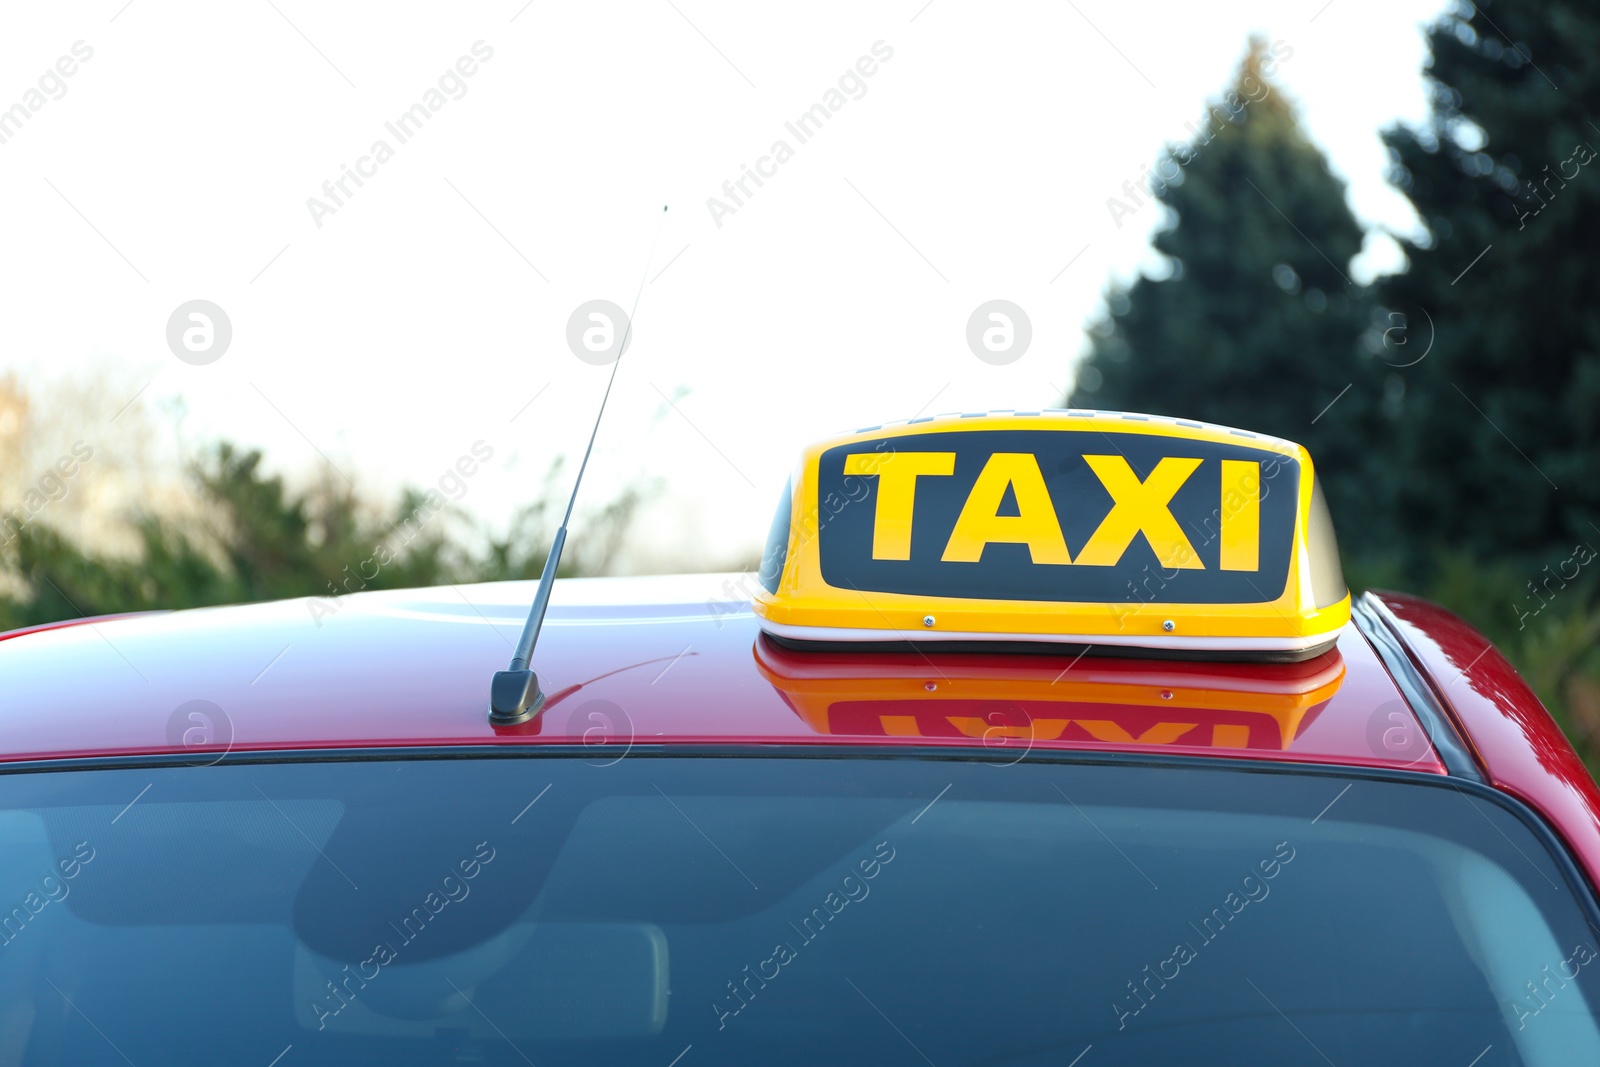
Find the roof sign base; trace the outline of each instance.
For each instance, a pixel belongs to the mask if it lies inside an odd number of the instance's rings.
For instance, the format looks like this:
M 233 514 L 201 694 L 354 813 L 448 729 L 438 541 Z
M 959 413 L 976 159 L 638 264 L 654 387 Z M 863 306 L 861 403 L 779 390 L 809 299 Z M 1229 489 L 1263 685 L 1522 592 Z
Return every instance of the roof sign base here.
M 780 647 L 795 651 L 917 653 L 924 655 L 939 653 L 1052 655 L 1213 662 L 1300 663 L 1322 655 L 1337 645 L 1337 634 L 1327 640 L 1305 648 L 1261 649 L 1172 647 L 1094 642 L 1071 642 L 1025 638 L 1008 640 L 983 637 L 961 640 L 823 640 L 782 636 L 769 630 L 763 636 Z

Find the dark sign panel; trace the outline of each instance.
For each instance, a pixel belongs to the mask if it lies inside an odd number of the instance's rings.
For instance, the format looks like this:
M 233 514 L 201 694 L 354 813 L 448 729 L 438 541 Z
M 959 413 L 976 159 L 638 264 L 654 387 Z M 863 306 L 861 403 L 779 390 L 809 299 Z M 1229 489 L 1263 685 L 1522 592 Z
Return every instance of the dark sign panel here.
M 1284 591 L 1292 556 L 1300 474 L 1298 461 L 1258 447 L 1116 432 L 997 430 L 903 435 L 830 448 L 819 458 L 818 501 L 848 500 L 817 533 L 823 579 L 835 588 L 969 599 L 1110 603 L 1260 603 L 1278 599 Z

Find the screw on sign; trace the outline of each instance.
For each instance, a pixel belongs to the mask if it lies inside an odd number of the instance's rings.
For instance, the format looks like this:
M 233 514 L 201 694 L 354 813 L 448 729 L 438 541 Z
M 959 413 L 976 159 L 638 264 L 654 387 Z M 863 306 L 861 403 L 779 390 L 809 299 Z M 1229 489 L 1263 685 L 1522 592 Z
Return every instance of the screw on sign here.
M 604 366 L 615 362 L 632 343 L 629 317 L 619 305 L 607 300 L 590 300 L 575 309 L 567 322 L 566 337 L 569 349 L 581 360 L 594 366 Z
M 166 336 L 169 348 L 181 361 L 198 366 L 210 364 L 221 358 L 231 344 L 232 332 L 231 321 L 225 311 L 215 303 L 205 300 L 191 300 L 181 305 L 173 311 L 167 323 Z
M 1012 302 L 1004 300 L 992 300 L 978 306 L 969 318 L 966 328 L 966 337 L 970 349 L 979 359 L 992 365 L 1007 365 L 1023 357 L 1031 342 L 1031 321 L 1022 308 Z

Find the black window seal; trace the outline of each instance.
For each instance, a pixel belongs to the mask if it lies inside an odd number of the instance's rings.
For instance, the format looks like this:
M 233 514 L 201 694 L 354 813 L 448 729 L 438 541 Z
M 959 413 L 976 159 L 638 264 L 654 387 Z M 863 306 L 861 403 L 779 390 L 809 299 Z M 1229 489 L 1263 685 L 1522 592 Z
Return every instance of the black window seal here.
M 1351 619 L 1381 660 L 1420 723 L 1450 776 L 1484 784 L 1486 778 L 1470 749 L 1421 669 L 1413 659 L 1400 637 L 1391 612 L 1370 590 L 1352 604 Z
M 1563 876 L 1590 928 L 1600 937 L 1600 888 L 1588 877 L 1563 838 L 1527 803 L 1480 780 L 1401 768 L 1135 752 L 1053 749 L 1027 751 L 1025 760 L 1036 763 L 1134 766 L 1259 774 L 1287 774 L 1343 780 L 1367 780 L 1455 790 L 1469 801 L 1486 801 L 1508 812 L 1532 832 Z M 598 746 L 543 744 L 539 745 L 451 745 L 269 750 L 228 753 L 222 761 L 201 763 L 191 755 L 122 755 L 0 763 L 0 775 L 31 773 L 125 769 L 184 768 L 196 771 L 263 764 L 428 761 L 484 759 L 563 759 L 593 761 L 605 755 Z M 626 757 L 647 759 L 678 758 L 860 759 L 983 762 L 993 765 L 1000 750 L 960 747 L 900 745 L 799 745 L 779 742 L 764 744 L 635 744 Z

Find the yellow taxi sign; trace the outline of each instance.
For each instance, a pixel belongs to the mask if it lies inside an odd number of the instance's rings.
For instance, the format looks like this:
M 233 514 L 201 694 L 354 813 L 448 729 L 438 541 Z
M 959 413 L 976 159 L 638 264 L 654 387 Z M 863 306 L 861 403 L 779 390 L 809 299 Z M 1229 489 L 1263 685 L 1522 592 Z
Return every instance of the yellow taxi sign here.
M 844 435 L 807 448 L 780 504 L 753 603 L 766 633 L 782 642 L 855 647 L 862 643 L 994 648 L 997 642 L 1066 644 L 1195 656 L 1300 658 L 1326 649 L 1349 618 L 1349 600 L 1330 523 L 1307 451 L 1292 442 L 1190 421 L 1124 413 L 1049 411 L 930 417 Z

